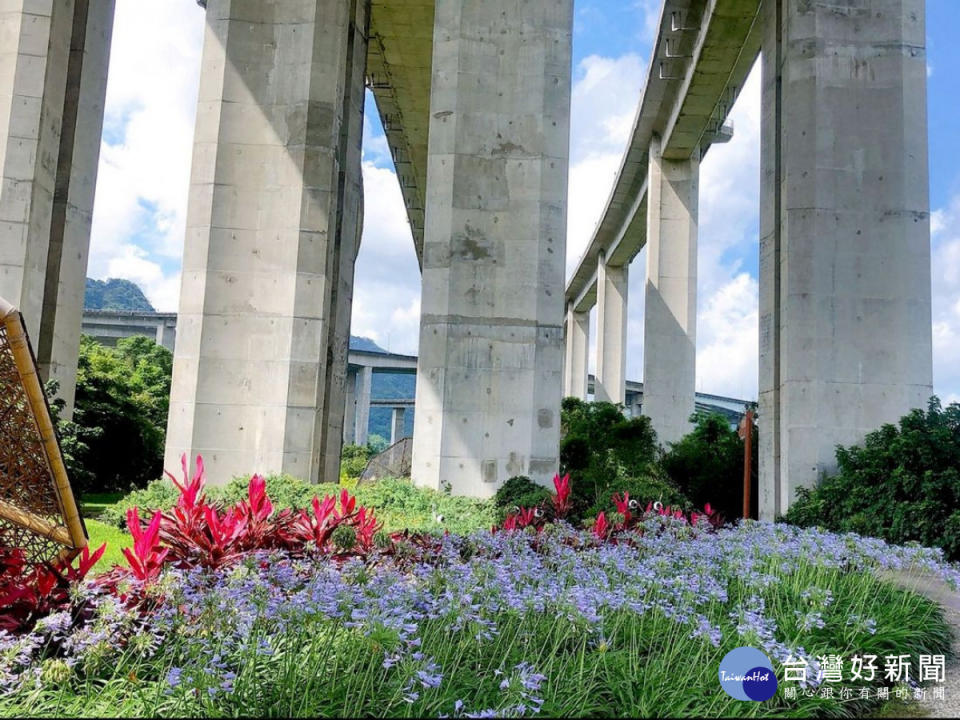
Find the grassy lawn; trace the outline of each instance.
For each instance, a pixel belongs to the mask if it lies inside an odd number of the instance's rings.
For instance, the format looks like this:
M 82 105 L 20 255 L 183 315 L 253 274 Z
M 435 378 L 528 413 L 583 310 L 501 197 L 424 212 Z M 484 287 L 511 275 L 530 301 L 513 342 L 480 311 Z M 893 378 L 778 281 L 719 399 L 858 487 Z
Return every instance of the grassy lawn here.
M 129 533 L 112 526 L 90 518 L 85 518 L 85 523 L 89 537 L 89 545 L 92 551 L 98 548 L 104 543 L 108 544 L 106 550 L 94 568 L 93 573 L 97 574 L 108 571 L 113 565 L 118 564 L 126 565 L 126 561 L 122 553 L 122 548 L 133 546 L 133 540 Z
M 93 573 L 97 574 L 108 571 L 115 564 L 127 564 L 122 552 L 122 548 L 131 547 L 133 543 L 132 537 L 125 531 L 95 519 L 107 508 L 116 503 L 123 497 L 123 493 L 86 494 L 81 500 L 80 507 L 89 538 L 88 542 L 91 550 L 95 550 L 105 543 L 107 547 L 105 552 L 94 568 Z
M 124 497 L 124 493 L 116 493 L 89 493 L 83 496 L 80 501 L 80 508 L 81 515 L 85 518 L 97 518 L 106 508 L 115 504 Z

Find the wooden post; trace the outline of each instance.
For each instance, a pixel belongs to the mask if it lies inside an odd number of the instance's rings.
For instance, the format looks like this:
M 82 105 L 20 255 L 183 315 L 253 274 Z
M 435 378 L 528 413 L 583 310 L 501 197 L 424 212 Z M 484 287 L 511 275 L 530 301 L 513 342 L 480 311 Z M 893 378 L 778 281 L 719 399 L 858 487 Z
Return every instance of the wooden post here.
M 745 519 L 750 517 L 751 498 L 752 460 L 752 434 L 754 413 L 752 408 L 748 408 L 744 416 L 741 421 L 738 434 L 744 441 L 743 509 L 742 516 Z

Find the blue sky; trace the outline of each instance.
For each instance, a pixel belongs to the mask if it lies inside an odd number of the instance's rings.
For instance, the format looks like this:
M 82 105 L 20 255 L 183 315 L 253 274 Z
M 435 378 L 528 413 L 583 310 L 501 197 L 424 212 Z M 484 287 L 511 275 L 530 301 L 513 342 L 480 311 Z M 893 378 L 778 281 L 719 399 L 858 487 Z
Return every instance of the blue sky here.
M 164 0 L 118 0 L 89 271 L 91 277 L 127 277 L 140 283 L 157 308 L 176 311 L 204 15 L 193 3 Z M 732 113 L 736 130 L 733 142 L 712 148 L 701 168 L 698 328 L 698 390 L 755 398 L 757 381 L 757 233 L 759 201 L 759 78 L 753 73 Z M 655 0 L 576 0 L 568 246 L 568 272 L 587 243 L 611 187 L 629 131 L 645 75 L 661 1 Z M 946 399 L 960 400 L 960 185 L 957 80 L 960 75 L 960 49 L 954 35 L 960 24 L 960 1 L 927 0 L 931 202 L 933 231 L 935 390 Z M 419 274 L 399 190 L 372 100 L 368 98 L 364 153 L 366 204 L 364 235 L 357 265 L 353 330 L 397 352 L 416 353 L 419 312 Z M 631 265 L 628 377 L 642 380 L 642 294 L 645 257 L 643 251 Z

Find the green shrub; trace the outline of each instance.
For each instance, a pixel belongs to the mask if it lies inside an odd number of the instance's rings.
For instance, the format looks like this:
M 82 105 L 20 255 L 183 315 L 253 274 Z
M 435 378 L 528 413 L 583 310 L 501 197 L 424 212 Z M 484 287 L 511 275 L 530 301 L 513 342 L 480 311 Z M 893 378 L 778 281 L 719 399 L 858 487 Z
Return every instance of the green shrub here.
M 271 474 L 264 477 L 267 493 L 275 508 L 308 508 L 315 494 L 320 498 L 330 494 L 338 494 L 341 488 L 337 484 L 329 483 L 311 484 L 287 474 Z M 248 496 L 249 476 L 236 476 L 227 485 L 220 487 L 210 487 L 207 492 L 209 497 L 227 504 L 234 504 Z
M 340 481 L 349 480 L 356 481 L 364 471 L 369 460 L 375 453 L 372 447 L 368 445 L 359 445 L 347 444 L 343 446 L 341 453 L 340 476 Z
M 708 502 L 722 513 L 726 520 L 731 521 L 742 516 L 744 457 L 744 445 L 736 430 L 731 428 L 728 420 L 720 414 L 695 413 L 690 420 L 696 424 L 694 430 L 675 443 L 671 443 L 661 462 L 663 470 L 677 488 L 688 498 L 695 508 L 700 509 Z M 756 474 L 757 452 L 753 453 L 754 469 Z
M 610 484 L 612 491 L 610 496 L 597 502 L 582 514 L 582 518 L 594 518 L 599 512 L 604 511 L 608 516 L 616 509 L 611 497 L 615 493 L 629 493 L 629 497 L 638 501 L 644 510 L 649 502 L 660 501 L 665 506 L 679 507 L 689 509 L 691 504 L 687 497 L 682 494 L 659 467 L 653 466 L 647 474 L 639 477 L 627 477 L 620 467 L 615 478 Z
M 655 433 L 647 417 L 626 418 L 618 405 L 602 402 L 589 403 L 568 396 L 562 403 L 560 459 L 561 473 L 570 473 L 572 482 L 573 516 L 582 516 L 592 508 L 607 503 L 618 489 L 617 484 L 625 478 L 641 478 L 655 475 L 658 450 Z
M 407 529 L 414 530 L 436 531 L 447 529 L 455 533 L 463 533 L 493 525 L 498 519 L 493 501 L 462 496 L 453 496 L 432 489 L 415 486 L 408 478 L 384 478 L 372 484 L 358 486 L 354 491 L 359 503 L 375 508 L 377 516 L 384 521 L 385 529 L 391 531 Z
M 500 512 L 498 514 L 502 517 L 515 506 L 529 508 L 537 505 L 552 497 L 553 490 L 534 482 L 528 476 L 514 476 L 509 479 L 498 489 L 493 501 Z
M 126 528 L 126 511 L 132 507 L 139 507 L 141 519 L 157 510 L 166 510 L 174 506 L 180 493 L 167 478 L 151 481 L 145 488 L 135 490 L 129 493 L 112 506 L 108 506 L 97 519 L 107 524 L 120 528 Z
M 374 509 L 388 531 L 409 530 L 443 530 L 461 533 L 493 525 L 498 519 L 493 502 L 466 497 L 454 497 L 434 490 L 414 486 L 409 479 L 385 478 L 374 484 L 358 486 L 351 491 L 358 503 Z M 99 519 L 119 528 L 126 527 L 126 509 L 137 505 L 141 510 L 141 517 L 158 509 L 167 510 L 175 504 L 179 493 L 169 480 L 159 480 L 151 483 L 144 489 L 133 491 L 103 513 Z M 309 507 L 313 497 L 337 494 L 342 490 L 341 486 L 328 483 L 310 484 L 287 475 L 278 474 L 265 476 L 266 490 L 276 510 Z M 246 496 L 249 477 L 236 477 L 224 487 L 208 486 L 205 491 L 211 501 L 232 504 Z
M 901 544 L 911 541 L 942 548 L 949 560 L 960 560 L 960 404 L 954 403 L 943 409 L 938 398 L 931 397 L 926 411 L 917 408 L 900 419 L 899 427 L 887 424 L 866 436 L 863 446 L 837 447 L 838 473 L 824 479 L 813 489 L 800 489 L 796 499 L 783 519 L 795 525 L 823 527 L 835 531 L 848 531 L 880 537 L 889 542 Z

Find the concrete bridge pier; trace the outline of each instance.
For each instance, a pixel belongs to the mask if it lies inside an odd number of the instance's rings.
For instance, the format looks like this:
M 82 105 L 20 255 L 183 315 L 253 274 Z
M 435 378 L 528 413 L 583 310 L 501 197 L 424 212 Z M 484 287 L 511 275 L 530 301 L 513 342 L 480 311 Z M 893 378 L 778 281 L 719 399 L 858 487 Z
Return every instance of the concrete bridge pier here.
M 595 400 L 621 404 L 625 403 L 626 381 L 626 348 L 628 313 L 628 288 L 629 268 L 627 264 L 614 266 L 608 263 L 605 254 L 601 252 L 598 259 L 597 278 L 597 361 L 596 365 Z
M 392 411 L 390 428 L 391 426 L 390 444 L 392 445 L 405 437 L 405 427 L 406 409 L 403 407 L 394 407 Z
M 61 0 L 45 3 L 15 0 L 0 5 L 0 172 L 0 295 L 15 303 L 24 314 L 43 379 L 58 379 L 67 414 L 72 413 L 91 220 L 98 164 L 114 6 L 113 0 Z
M 587 396 L 588 363 L 589 355 L 589 311 L 579 313 L 571 304 L 567 310 L 565 332 L 565 344 L 566 352 L 564 366 L 564 397 L 570 396 L 585 400 Z
M 643 414 L 650 418 L 660 444 L 677 441 L 691 429 L 689 418 L 695 406 L 697 281 L 697 262 L 699 163 L 698 153 L 687 159 L 673 160 L 662 157 L 659 138 L 654 137 L 649 153 L 647 239 L 644 333 L 644 381 Z
M 353 394 L 355 401 L 353 412 L 354 433 L 353 442 L 358 445 L 367 445 L 369 438 L 369 429 L 373 371 L 372 367 L 366 366 L 359 369 L 355 374 L 355 387 Z
M 785 511 L 799 487 L 810 486 L 835 466 L 835 445 L 859 442 L 871 430 L 925 404 L 932 390 L 931 289 L 924 0 L 882 0 L 815 3 L 792 0 L 764 0 L 761 237 L 760 268 L 760 515 L 768 520 Z
M 354 263 L 358 246 L 362 211 L 361 149 L 368 14 L 368 0 L 286 0 L 282 3 L 249 3 L 209 0 L 207 8 L 165 464 L 169 468 L 178 468 L 180 453 L 203 454 L 212 482 L 227 482 L 233 475 L 283 471 L 312 481 L 338 478 Z
M 422 301 L 412 474 L 416 483 L 437 488 L 448 482 L 454 493 L 489 497 L 509 477 L 523 474 L 547 484 L 557 470 L 563 359 L 564 283 L 573 0 L 541 0 L 537 2 L 446 0 L 435 5 Z

